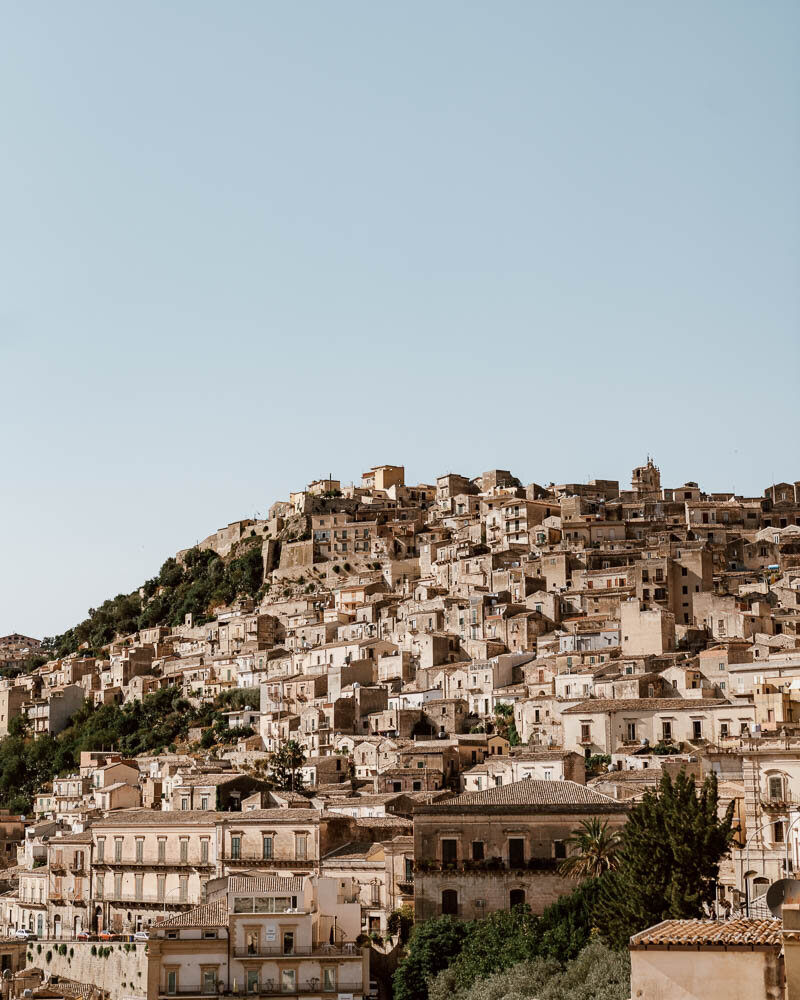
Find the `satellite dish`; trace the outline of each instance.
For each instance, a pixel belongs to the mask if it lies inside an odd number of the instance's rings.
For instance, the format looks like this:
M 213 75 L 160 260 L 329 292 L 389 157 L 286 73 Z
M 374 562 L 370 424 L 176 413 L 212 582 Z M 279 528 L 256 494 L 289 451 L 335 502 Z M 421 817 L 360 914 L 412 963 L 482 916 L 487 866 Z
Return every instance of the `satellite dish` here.
M 791 878 L 784 878 L 773 883 L 768 889 L 766 895 L 766 904 L 774 917 L 781 919 L 783 905 L 787 903 L 800 903 L 800 880 Z

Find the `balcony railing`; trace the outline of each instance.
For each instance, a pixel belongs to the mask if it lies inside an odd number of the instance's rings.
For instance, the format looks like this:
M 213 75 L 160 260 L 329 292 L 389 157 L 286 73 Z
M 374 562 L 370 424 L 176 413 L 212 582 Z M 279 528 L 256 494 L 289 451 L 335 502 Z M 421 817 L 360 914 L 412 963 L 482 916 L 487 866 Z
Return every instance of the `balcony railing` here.
M 414 871 L 417 875 L 424 874 L 486 874 L 527 871 L 554 870 L 564 859 L 532 857 L 517 863 L 498 858 L 492 858 L 481 861 L 463 860 L 445 863 L 437 860 L 431 861 L 417 861 Z
M 339 956 L 361 958 L 361 951 L 355 943 L 347 943 L 340 945 L 333 945 L 321 942 L 311 946 L 296 946 L 289 950 L 284 950 L 280 945 L 268 946 L 262 945 L 255 948 L 237 948 L 233 950 L 234 957 L 241 958 L 246 958 L 250 957 L 263 958 L 297 956 L 317 956 L 321 958 L 333 956 Z
M 365 994 L 365 986 L 363 982 L 345 983 L 339 982 L 334 985 L 325 985 L 319 980 L 312 979 L 304 982 L 296 983 L 293 988 L 282 988 L 282 984 L 278 981 L 266 980 L 248 991 L 243 984 L 236 993 L 228 990 L 218 991 L 204 990 L 201 986 L 194 989 L 181 988 L 170 992 L 164 989 L 160 990 L 159 996 L 164 998 L 177 997 L 201 997 L 212 996 L 240 997 L 247 995 L 254 997 L 259 996 L 282 996 L 286 997 L 310 994 L 317 994 L 334 995 L 338 993 L 351 993 L 356 996 Z
M 183 868 L 214 868 L 214 862 L 210 860 L 183 860 L 179 859 L 165 860 L 142 860 L 124 859 L 105 858 L 101 859 L 95 859 L 94 866 L 119 867 L 126 867 L 138 869 L 160 869 Z
M 314 867 L 317 862 L 312 858 L 284 858 L 264 857 L 263 852 L 251 851 L 242 851 L 237 855 L 225 855 L 219 860 L 226 864 L 257 864 L 274 868 Z
M 176 892 L 167 891 L 164 895 L 143 893 L 138 895 L 129 893 L 115 893 L 111 891 L 105 891 L 101 894 L 97 893 L 94 898 L 98 902 L 119 902 L 129 904 L 135 903 L 154 904 L 164 907 L 185 906 L 194 906 L 199 905 L 199 900 L 193 901 L 189 899 L 176 898 Z

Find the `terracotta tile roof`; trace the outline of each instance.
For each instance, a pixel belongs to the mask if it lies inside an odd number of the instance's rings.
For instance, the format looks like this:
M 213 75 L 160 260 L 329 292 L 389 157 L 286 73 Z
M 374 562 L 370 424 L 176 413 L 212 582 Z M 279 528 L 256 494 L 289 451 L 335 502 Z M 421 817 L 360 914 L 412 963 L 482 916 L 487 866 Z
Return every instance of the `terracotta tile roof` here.
M 763 945 L 781 947 L 782 921 L 774 919 L 738 918 L 733 920 L 681 919 L 666 920 L 632 937 L 629 944 L 634 948 L 663 945 L 694 947 L 703 945 L 710 946 L 740 946 Z
M 524 779 L 519 781 L 478 791 L 464 793 L 449 799 L 433 804 L 428 808 L 476 806 L 507 806 L 596 805 L 619 805 L 613 799 L 576 782 L 565 780 L 552 780 Z
M 198 906 L 170 918 L 156 922 L 155 927 L 190 927 L 211 926 L 216 927 L 227 926 L 228 922 L 227 902 L 223 899 Z
M 644 698 L 638 699 L 598 699 L 586 700 L 563 710 L 562 714 L 588 714 L 612 711 L 671 711 L 685 709 L 698 713 L 709 708 L 715 708 L 727 705 L 734 709 L 739 707 L 725 699 Z
M 180 785 L 176 782 L 174 786 L 176 790 L 186 787 L 217 786 L 223 785 L 249 776 L 239 772 L 233 772 L 229 771 L 225 773 L 205 773 L 181 775 Z
M 277 892 L 292 895 L 303 893 L 304 880 L 303 876 L 286 877 L 258 874 L 253 875 L 231 876 L 228 880 L 228 891 L 245 893 L 254 892 Z

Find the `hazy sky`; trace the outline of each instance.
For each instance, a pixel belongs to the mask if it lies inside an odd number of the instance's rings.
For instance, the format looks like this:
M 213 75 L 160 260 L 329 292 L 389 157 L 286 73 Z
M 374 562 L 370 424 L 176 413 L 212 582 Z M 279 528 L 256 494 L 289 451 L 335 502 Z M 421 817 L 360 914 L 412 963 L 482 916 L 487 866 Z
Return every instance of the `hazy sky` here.
M 0 354 L 2 422 L 0 632 L 58 633 L 84 617 L 88 608 L 153 576 L 166 556 L 330 471 L 348 483 L 373 463 L 403 463 L 415 483 L 451 470 L 474 476 L 491 467 L 509 468 L 525 482 L 629 477 L 631 467 L 654 454 L 666 486 L 696 478 L 704 488 L 758 494 L 774 479 L 800 479 L 798 435 L 800 64 L 796 58 L 800 12 L 797 2 L 381 2 L 59 2 L 3 3 L 0 72 Z

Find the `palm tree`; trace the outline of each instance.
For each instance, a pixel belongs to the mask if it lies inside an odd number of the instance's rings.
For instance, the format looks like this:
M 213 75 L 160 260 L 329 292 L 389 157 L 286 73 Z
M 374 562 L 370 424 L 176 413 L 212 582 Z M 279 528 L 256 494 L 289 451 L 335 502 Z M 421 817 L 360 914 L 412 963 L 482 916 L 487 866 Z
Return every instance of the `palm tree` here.
M 582 821 L 580 825 L 565 842 L 575 850 L 559 864 L 558 870 L 561 875 L 575 879 L 600 876 L 606 871 L 615 869 L 617 865 L 617 854 L 620 844 L 620 835 L 618 831 L 609 831 L 607 820 L 601 822 L 597 817 Z

